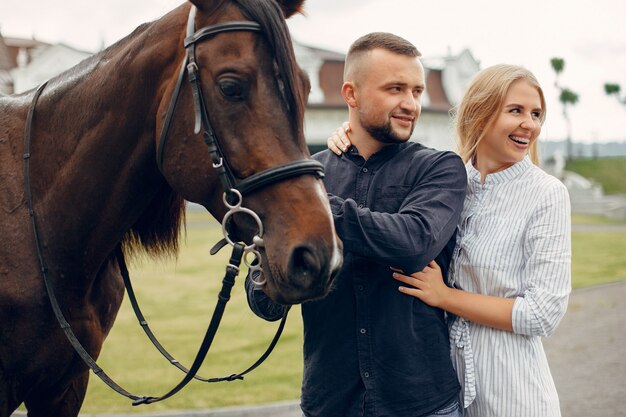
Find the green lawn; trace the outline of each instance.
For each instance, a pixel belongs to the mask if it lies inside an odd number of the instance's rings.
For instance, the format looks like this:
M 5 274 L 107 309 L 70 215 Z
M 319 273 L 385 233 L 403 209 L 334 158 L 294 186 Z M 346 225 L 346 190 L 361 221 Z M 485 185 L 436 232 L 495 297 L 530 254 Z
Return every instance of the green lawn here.
M 577 288 L 622 280 L 626 279 L 626 243 L 626 233 L 577 232 L 572 233 L 572 287 Z
M 626 233 L 588 232 L 574 232 L 572 234 L 572 286 L 577 288 L 622 280 L 626 279 L 626 258 L 624 254 L 626 250 Z M 573 214 L 572 219 L 573 224 L 598 225 L 615 225 L 626 226 L 626 221 L 613 220 L 600 216 Z
M 178 261 L 160 262 L 146 259 L 135 261 L 131 267 L 131 274 L 140 304 L 151 327 L 171 353 L 185 365 L 189 367 L 201 342 L 215 304 L 225 266 L 228 248 L 214 258 L 209 255 L 209 249 L 221 236 L 221 230 L 203 214 L 189 213 L 187 243 L 182 249 Z M 248 405 L 295 399 L 299 397 L 302 366 L 302 343 L 300 310 L 296 307 L 292 309 L 284 335 L 270 358 L 258 369 L 241 381 L 209 384 L 193 381 L 177 395 L 163 402 L 146 406 L 132 407 L 131 401 L 111 391 L 93 373 L 82 413 L 145 413 L 166 410 L 204 409 L 234 405 Z M 181 380 L 183 374 L 168 363 L 152 346 L 137 323 L 129 304 L 126 299 L 115 325 L 104 346 L 99 363 L 111 377 L 131 392 L 144 395 L 162 395 Z M 204 376 L 220 376 L 238 372 L 248 367 L 262 353 L 273 336 L 277 323 L 268 323 L 255 317 L 248 309 L 243 288 L 244 270 L 239 277 L 214 344 L 200 373 Z M 573 232 L 573 287 L 579 287 L 626 279 L 626 233 L 587 233 Z M 604 223 L 602 217 L 574 216 L 574 223 Z
M 620 220 L 612 219 L 602 216 L 587 214 L 582 214 L 572 213 L 572 224 L 598 225 L 619 224 L 626 224 L 626 221 Z
M 221 230 L 216 226 L 198 228 L 190 227 L 178 261 L 159 262 L 142 258 L 131 265 L 131 277 L 142 310 L 150 326 L 166 349 L 185 366 L 190 367 L 204 335 L 216 302 L 229 252 L 228 247 L 213 258 L 209 253 L 211 246 L 221 238 Z M 232 405 L 263 403 L 298 398 L 302 359 L 301 346 L 301 329 L 299 308 L 293 308 L 285 330 L 279 344 L 266 362 L 242 381 L 215 383 L 210 384 L 193 381 L 179 394 L 163 402 L 132 408 L 131 401 L 115 393 L 92 373 L 86 399 L 82 413 L 143 413 L 164 410 L 202 409 Z M 105 372 L 128 391 L 135 394 L 156 396 L 164 394 L 181 380 L 184 374 L 169 364 L 150 343 L 138 324 L 126 298 L 113 329 L 104 345 L 103 352 L 98 362 Z M 243 289 L 244 271 L 242 271 L 234 288 L 215 341 L 199 374 L 205 377 L 223 376 L 242 371 L 252 364 L 265 350 L 277 327 L 277 323 L 268 323 L 254 316 L 248 309 Z M 192 214 L 188 221 L 202 221 Z
M 606 194 L 626 194 L 626 181 L 623 180 L 626 178 L 626 158 L 621 157 L 617 158 L 577 159 L 573 161 L 567 162 L 565 169 L 569 171 L 575 172 L 585 177 L 593 180 L 602 185 L 603 189 Z

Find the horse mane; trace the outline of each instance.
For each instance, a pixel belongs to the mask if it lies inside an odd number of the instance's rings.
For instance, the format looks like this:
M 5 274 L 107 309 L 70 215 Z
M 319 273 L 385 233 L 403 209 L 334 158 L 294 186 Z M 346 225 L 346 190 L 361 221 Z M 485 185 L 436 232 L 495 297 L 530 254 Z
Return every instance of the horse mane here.
M 121 245 L 124 255 L 135 254 L 142 252 L 154 257 L 167 256 L 176 257 L 179 249 L 179 239 L 181 235 L 181 231 L 185 231 L 185 200 L 170 187 L 165 180 L 160 180 L 161 183 L 157 192 L 153 199 L 143 212 L 135 223 L 126 233 L 121 241 Z M 147 31 L 154 22 L 149 22 L 139 26 L 133 32 L 102 52 L 113 52 L 131 41 L 137 36 Z
M 185 212 L 185 200 L 170 187 L 165 180 L 161 179 L 157 193 L 136 222 L 126 233 L 120 242 L 125 255 L 136 253 L 141 249 L 153 257 L 164 255 L 174 256 L 178 253 L 180 232 L 184 230 Z M 149 22 L 139 26 L 131 33 L 103 50 L 96 53 L 85 59 L 76 65 L 51 78 L 57 88 L 72 88 L 78 81 L 90 75 L 94 68 L 101 62 L 116 53 L 149 29 L 154 22 Z
M 142 249 L 150 255 L 154 256 L 167 255 L 176 256 L 178 252 L 181 226 L 184 230 L 185 210 L 185 201 L 164 180 L 158 192 L 150 204 L 137 221 L 126 234 L 121 242 L 124 253 L 133 253 L 138 249 Z M 297 84 L 297 67 L 291 38 L 282 11 L 276 2 L 272 0 L 233 0 L 247 18 L 259 23 L 275 56 L 276 70 L 279 75 L 279 83 L 289 115 L 291 125 L 297 127 L 298 120 L 302 120 L 304 115 L 304 99 L 301 91 Z M 219 2 L 216 8 L 222 7 L 226 0 Z M 263 3 L 265 7 L 259 7 L 259 3 Z M 145 28 L 138 28 L 137 32 Z
M 121 244 L 125 255 L 135 253 L 141 249 L 149 255 L 156 257 L 164 255 L 175 257 L 178 253 L 181 230 L 185 230 L 185 200 L 170 187 L 164 180 L 157 193 L 151 202 L 139 218 L 123 238 Z

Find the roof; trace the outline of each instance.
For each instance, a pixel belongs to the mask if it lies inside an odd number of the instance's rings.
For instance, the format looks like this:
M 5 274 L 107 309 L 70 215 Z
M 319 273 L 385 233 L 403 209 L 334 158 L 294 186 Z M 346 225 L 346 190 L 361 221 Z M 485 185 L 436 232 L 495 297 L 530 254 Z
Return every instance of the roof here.
M 444 88 L 441 70 L 434 70 L 432 69 L 427 71 L 426 78 L 426 93 L 428 94 L 429 102 L 429 109 L 436 111 L 443 111 L 447 112 L 452 106 L 444 90 Z
M 1 34 L 0 35 L 0 70 L 8 70 L 14 68 L 16 65 L 15 59 L 12 55 L 10 50 Z
M 449 52 L 446 56 L 433 56 L 420 58 L 426 72 L 426 93 L 423 99 L 423 110 L 438 113 L 448 112 L 458 100 L 466 85 L 469 76 L 474 74 L 478 69 L 478 63 L 467 49 L 454 55 Z M 309 105 L 318 108 L 326 107 L 331 108 L 335 106 L 344 104 L 339 92 L 343 81 L 343 65 L 346 54 L 325 49 L 294 42 L 299 50 L 304 51 L 306 57 L 306 70 L 319 72 L 311 79 L 318 82 L 319 86 L 312 86 L 322 92 L 314 100 L 310 100 Z M 471 74 L 465 75 L 468 70 Z
M 18 48 L 22 47 L 25 48 L 35 48 L 41 46 L 47 46 L 51 44 L 32 38 L 18 38 L 14 37 L 4 36 L 5 41 L 8 46 Z
M 292 41 L 298 44 L 298 46 L 309 51 L 312 54 L 324 61 L 335 61 L 344 62 L 346 54 L 342 53 L 328 50 L 308 45 L 305 45 L 296 41 Z
M 17 57 L 20 50 L 25 50 L 28 54 L 28 60 L 30 60 L 34 51 L 51 45 L 48 43 L 31 38 L 20 38 L 4 36 L 0 32 L 0 70 L 3 69 L 7 70 L 17 67 Z

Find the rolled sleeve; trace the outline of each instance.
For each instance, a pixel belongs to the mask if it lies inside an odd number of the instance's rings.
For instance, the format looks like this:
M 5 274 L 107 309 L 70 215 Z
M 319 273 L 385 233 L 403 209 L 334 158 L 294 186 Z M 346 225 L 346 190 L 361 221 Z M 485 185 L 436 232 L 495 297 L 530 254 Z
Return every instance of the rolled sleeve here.
M 513 308 L 512 316 L 513 332 L 531 336 L 548 336 L 552 334 L 566 312 L 569 295 L 571 291 L 571 221 L 569 196 L 566 188 L 560 183 L 556 183 L 544 195 L 531 221 L 525 250 L 530 254 L 525 271 L 527 282 L 522 296 L 516 298 Z

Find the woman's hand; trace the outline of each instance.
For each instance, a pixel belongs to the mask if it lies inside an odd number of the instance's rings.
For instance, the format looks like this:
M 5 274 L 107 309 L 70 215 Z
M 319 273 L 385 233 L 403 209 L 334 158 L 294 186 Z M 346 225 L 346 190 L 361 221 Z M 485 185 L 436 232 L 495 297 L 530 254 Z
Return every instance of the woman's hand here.
M 350 147 L 351 143 L 348 134 L 351 130 L 349 122 L 344 122 L 327 140 L 327 145 L 330 150 L 336 154 L 340 155 L 344 152 Z
M 403 271 L 393 268 L 393 278 L 410 286 L 411 287 L 400 286 L 399 291 L 406 294 L 414 296 L 427 304 L 434 307 L 441 307 L 445 300 L 450 294 L 450 288 L 444 282 L 441 269 L 437 263 L 433 260 L 420 272 L 416 272 L 408 276 L 403 273 Z
M 408 276 L 396 268 L 390 268 L 394 271 L 393 277 L 411 287 L 400 286 L 399 291 L 417 298 L 430 306 L 437 307 L 470 321 L 494 328 L 513 332 L 512 321 L 512 312 L 515 298 L 505 298 L 474 293 L 448 287 L 444 282 L 441 270 L 435 261 L 431 261 L 421 272 L 416 272 Z

